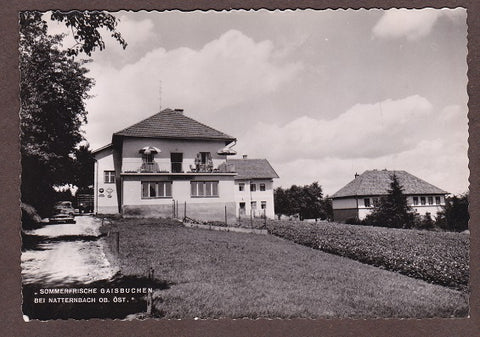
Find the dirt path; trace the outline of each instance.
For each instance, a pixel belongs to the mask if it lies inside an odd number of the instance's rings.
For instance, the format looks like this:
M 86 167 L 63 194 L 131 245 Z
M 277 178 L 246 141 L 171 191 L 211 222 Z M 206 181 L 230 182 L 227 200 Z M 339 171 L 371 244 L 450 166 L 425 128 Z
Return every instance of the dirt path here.
M 24 284 L 40 283 L 46 285 L 77 283 L 87 283 L 110 278 L 119 270 L 109 264 L 104 252 L 105 242 L 100 236 L 100 221 L 90 216 L 78 216 L 75 224 L 64 224 L 48 225 L 39 229 L 27 232 L 26 235 L 41 237 L 40 244 L 22 253 L 22 276 Z

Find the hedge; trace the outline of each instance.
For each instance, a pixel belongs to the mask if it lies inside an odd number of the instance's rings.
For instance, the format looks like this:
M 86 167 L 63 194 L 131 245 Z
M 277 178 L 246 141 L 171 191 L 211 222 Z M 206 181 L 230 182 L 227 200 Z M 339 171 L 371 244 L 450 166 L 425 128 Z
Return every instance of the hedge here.
M 368 264 L 383 268 L 426 281 L 464 291 L 468 289 L 469 271 L 469 235 L 462 233 L 440 232 L 372 227 L 323 222 L 314 223 L 283 221 L 269 221 L 267 227 L 270 233 L 291 241 L 326 252 L 346 257 Z

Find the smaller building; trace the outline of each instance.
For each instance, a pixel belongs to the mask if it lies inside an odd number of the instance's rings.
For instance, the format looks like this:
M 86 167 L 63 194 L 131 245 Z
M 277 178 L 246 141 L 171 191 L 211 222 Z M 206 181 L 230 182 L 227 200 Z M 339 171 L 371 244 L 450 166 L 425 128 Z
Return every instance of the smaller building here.
M 356 219 L 363 220 L 366 216 L 372 212 L 375 204 L 379 201 L 381 197 L 387 195 L 390 188 L 391 179 L 394 174 L 397 177 L 400 184 L 403 188 L 403 192 L 406 196 L 408 205 L 412 207 L 414 211 L 423 216 L 429 212 L 433 218 L 440 211 L 445 204 L 445 196 L 447 192 L 405 171 L 373 170 L 368 170 L 360 175 L 356 174 L 354 179 L 334 194 L 331 196 L 334 221 L 343 222 L 349 219 Z
M 280 178 L 266 159 L 248 159 L 245 155 L 242 159 L 232 159 L 228 160 L 228 164 L 234 166 L 237 174 L 234 178 L 234 196 L 237 207 L 237 212 L 236 216 L 240 218 L 249 217 L 260 217 L 275 218 L 273 190 L 273 178 Z

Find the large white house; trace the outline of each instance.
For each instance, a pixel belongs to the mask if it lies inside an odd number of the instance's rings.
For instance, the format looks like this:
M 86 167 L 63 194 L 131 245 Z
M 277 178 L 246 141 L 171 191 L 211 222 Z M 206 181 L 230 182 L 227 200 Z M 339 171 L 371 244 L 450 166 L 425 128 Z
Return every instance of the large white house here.
M 128 216 L 188 217 L 200 220 L 224 220 L 226 216 L 230 221 L 240 216 L 261 216 L 274 217 L 273 189 L 273 179 L 279 177 L 266 159 L 227 159 L 227 155 L 234 153 L 231 148 L 236 142 L 235 138 L 192 119 L 184 115 L 183 110 L 166 109 L 140 122 L 113 134 L 111 143 L 95 151 L 94 204 L 95 212 L 101 214 L 121 214 Z
M 368 170 L 360 175 L 356 174 L 354 179 L 334 194 L 331 196 L 334 220 L 340 222 L 346 221 L 348 219 L 363 219 L 372 211 L 374 206 L 382 196 L 387 195 L 390 187 L 391 178 L 394 174 L 403 188 L 403 192 L 406 196 L 407 202 L 415 211 L 422 216 L 429 212 L 433 218 L 440 211 L 445 204 L 445 196 L 447 192 L 405 171 L 372 170 Z

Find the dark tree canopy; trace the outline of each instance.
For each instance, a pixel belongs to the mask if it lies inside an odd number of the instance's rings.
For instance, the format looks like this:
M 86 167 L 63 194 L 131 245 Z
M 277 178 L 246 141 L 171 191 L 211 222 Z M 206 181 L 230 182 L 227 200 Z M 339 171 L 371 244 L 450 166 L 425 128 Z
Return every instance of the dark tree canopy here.
M 391 180 L 390 187 L 387 191 L 387 195 L 382 197 L 377 205 L 374 205 L 373 211 L 364 220 L 364 224 L 394 228 L 413 228 L 415 221 L 415 214 L 411 207 L 407 203 L 407 199 L 403 192 L 403 186 L 400 184 L 396 175 L 392 175 Z
M 95 160 L 93 155 L 89 147 L 89 143 L 85 145 L 82 145 L 75 149 L 75 156 L 73 160 L 73 168 L 72 172 L 73 176 L 73 184 L 77 186 L 80 192 L 88 191 L 94 182 L 94 164 Z
M 101 50 L 105 46 L 98 29 L 105 28 L 112 32 L 112 36 L 125 47 L 126 43 L 115 30 L 116 18 L 104 12 L 71 12 L 67 13 L 53 12 L 51 19 L 66 23 L 74 32 L 77 45 L 65 51 L 61 45 L 63 35 L 48 35 L 47 24 L 42 18 L 42 13 L 34 11 L 20 12 L 20 39 L 19 43 L 20 61 L 20 87 L 21 109 L 20 113 L 22 169 L 22 181 L 21 185 L 22 201 L 35 207 L 42 216 L 47 214 L 54 199 L 53 186 L 72 182 L 72 167 L 77 145 L 84 139 L 80 126 L 88 121 L 85 100 L 89 98 L 88 92 L 94 84 L 93 79 L 87 77 L 88 70 L 84 66 L 87 61 L 77 60 L 74 56 L 82 52 L 88 55 L 97 48 Z
M 469 215 L 468 209 L 469 203 L 469 195 L 467 192 L 466 194 L 457 196 L 447 197 L 445 206 L 443 210 L 439 212 L 436 220 L 436 225 L 441 228 L 446 230 L 455 231 L 463 231 L 468 229 Z
M 75 11 L 67 12 L 53 11 L 51 15 L 52 20 L 60 22 L 64 22 L 67 27 L 71 28 L 73 36 L 76 42 L 76 45 L 68 50 L 68 55 L 77 55 L 80 53 L 84 53 L 91 57 L 91 52 L 97 49 L 102 50 L 105 48 L 105 44 L 99 31 L 99 28 L 104 28 L 111 33 L 111 37 L 118 41 L 125 50 L 127 43 L 116 29 L 118 21 L 115 17 L 105 12 L 93 11 L 83 11 L 85 12 Z
M 277 216 L 284 215 L 299 215 L 300 219 L 326 219 L 329 215 L 329 202 L 323 198 L 323 192 L 321 187 L 317 181 L 309 185 L 301 186 L 293 185 L 287 189 L 278 188 L 274 190 L 275 211 Z

